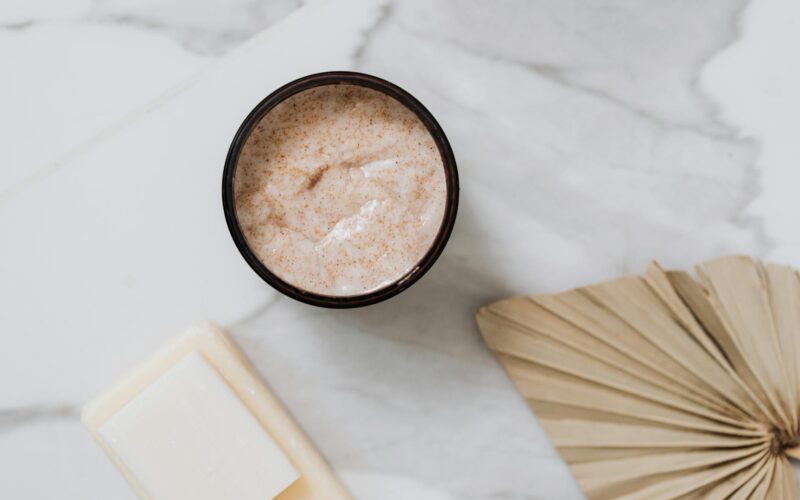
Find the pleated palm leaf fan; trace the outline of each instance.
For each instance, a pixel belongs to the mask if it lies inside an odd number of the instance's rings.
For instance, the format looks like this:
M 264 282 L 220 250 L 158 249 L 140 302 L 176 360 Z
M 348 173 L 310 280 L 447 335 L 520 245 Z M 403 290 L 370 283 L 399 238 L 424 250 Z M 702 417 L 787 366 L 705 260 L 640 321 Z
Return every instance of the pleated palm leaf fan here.
M 800 276 L 790 267 L 758 263 L 745 256 L 723 257 L 696 267 L 697 280 L 682 271 L 666 271 L 651 263 L 644 277 L 627 277 L 558 294 L 507 299 L 482 308 L 476 317 L 482 334 L 532 408 L 544 430 L 567 463 L 585 494 L 591 499 L 618 498 L 756 498 L 785 499 L 800 498 L 794 473 L 788 458 L 800 458 L 800 416 Z

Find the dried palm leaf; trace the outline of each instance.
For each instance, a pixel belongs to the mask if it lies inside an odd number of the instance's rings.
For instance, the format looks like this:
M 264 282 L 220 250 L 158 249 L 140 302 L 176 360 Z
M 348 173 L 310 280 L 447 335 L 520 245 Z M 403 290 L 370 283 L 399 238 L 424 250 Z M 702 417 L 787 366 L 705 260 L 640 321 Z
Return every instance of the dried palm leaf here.
M 557 294 L 507 299 L 482 308 L 476 317 L 483 336 L 529 404 L 589 499 L 623 498 L 749 498 L 800 499 L 789 457 L 800 458 L 800 276 L 790 267 L 755 262 L 748 257 L 732 256 L 711 261 L 696 268 L 697 281 L 685 272 L 665 272 L 654 262 L 643 277 L 628 277 Z

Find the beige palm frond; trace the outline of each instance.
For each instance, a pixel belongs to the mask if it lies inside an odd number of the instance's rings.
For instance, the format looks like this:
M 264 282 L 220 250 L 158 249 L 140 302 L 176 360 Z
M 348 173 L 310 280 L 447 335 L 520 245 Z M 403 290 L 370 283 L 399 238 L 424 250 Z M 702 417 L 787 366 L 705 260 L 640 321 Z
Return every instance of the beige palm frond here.
M 800 498 L 789 457 L 800 458 L 800 276 L 790 267 L 758 263 L 747 257 L 732 255 L 696 267 L 697 280 L 684 271 L 666 271 L 651 263 L 644 277 L 628 277 L 552 295 L 512 298 L 480 309 L 476 319 L 486 343 L 494 351 L 589 498 L 721 498 Z

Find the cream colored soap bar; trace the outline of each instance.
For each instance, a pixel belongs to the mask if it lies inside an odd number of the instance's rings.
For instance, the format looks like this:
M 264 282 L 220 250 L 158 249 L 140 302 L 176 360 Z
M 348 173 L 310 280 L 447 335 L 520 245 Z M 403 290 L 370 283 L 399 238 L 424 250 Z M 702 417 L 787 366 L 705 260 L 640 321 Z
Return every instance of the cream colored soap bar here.
M 334 476 L 327 464 L 227 335 L 213 324 L 204 323 L 195 325 L 152 357 L 115 387 L 86 405 L 83 412 L 83 422 L 116 464 L 141 498 L 159 500 L 212 500 L 223 499 L 254 500 L 347 499 L 351 498 Z

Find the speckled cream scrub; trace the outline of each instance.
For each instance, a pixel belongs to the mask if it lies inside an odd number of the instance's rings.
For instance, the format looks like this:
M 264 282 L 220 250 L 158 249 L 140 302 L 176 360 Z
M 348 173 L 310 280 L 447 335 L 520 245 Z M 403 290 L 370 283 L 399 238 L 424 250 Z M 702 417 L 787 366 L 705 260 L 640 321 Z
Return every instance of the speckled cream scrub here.
M 253 122 L 238 148 L 231 188 L 236 224 L 250 253 L 269 273 L 301 295 L 346 299 L 374 295 L 411 275 L 435 246 L 451 210 L 454 173 L 447 171 L 440 144 L 418 112 L 384 90 L 346 79 L 302 88 L 280 99 Z M 447 146 L 448 161 L 453 159 Z

